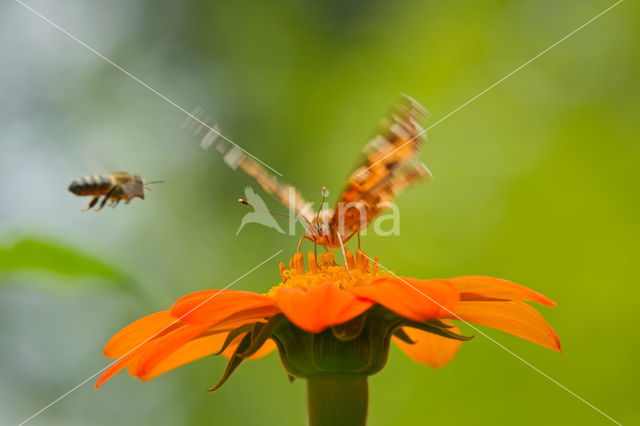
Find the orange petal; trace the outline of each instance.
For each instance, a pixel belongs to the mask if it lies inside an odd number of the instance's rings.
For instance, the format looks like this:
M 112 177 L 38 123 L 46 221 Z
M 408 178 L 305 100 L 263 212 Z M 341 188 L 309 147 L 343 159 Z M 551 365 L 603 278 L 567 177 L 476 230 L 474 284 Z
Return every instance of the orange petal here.
M 534 301 L 549 306 L 555 306 L 556 303 L 544 295 L 519 284 L 503 279 L 484 276 L 462 276 L 448 279 L 448 281 L 452 282 L 461 293 L 471 293 L 486 297 L 525 301 Z M 469 299 L 472 297 L 461 294 L 461 300 Z
M 206 329 L 200 336 L 189 341 L 189 335 L 180 337 L 174 336 L 170 342 L 169 338 L 148 349 L 138 361 L 129 365 L 130 374 L 143 380 L 148 380 L 180 366 L 219 351 L 229 331 L 254 320 L 245 320 L 232 322 L 227 320 L 223 321 L 212 328 Z M 268 341 L 255 353 L 247 359 L 256 359 L 266 355 L 275 349 L 275 343 Z M 244 334 L 241 334 L 228 348 L 225 353 L 232 347 L 234 351 Z M 181 344 L 184 340 L 188 343 Z M 197 333 L 195 329 L 192 334 Z
M 448 316 L 458 302 L 458 293 L 454 286 L 446 280 L 421 280 L 410 278 L 398 278 L 388 277 L 374 280 L 370 285 L 354 288 L 350 290 L 354 295 L 377 303 L 393 311 L 404 318 L 416 321 L 422 321 L 435 318 L 442 318 Z
M 137 354 L 131 352 L 124 357 L 117 361 L 111 364 L 100 376 L 94 385 L 94 389 L 98 389 L 101 385 L 123 369 L 125 368 L 136 359 Z
M 250 292 L 229 290 L 207 290 L 188 295 L 178 300 L 171 308 L 171 312 L 174 317 L 179 318 L 182 322 L 194 324 L 208 324 L 212 325 L 232 315 L 242 311 L 272 306 L 276 303 L 272 298 L 262 295 Z
M 97 389 L 104 383 L 124 368 L 129 367 L 135 362 L 137 362 L 140 355 L 166 336 L 181 330 L 180 329 L 184 327 L 179 321 L 175 322 L 170 325 L 166 326 L 154 335 L 147 337 L 140 341 L 132 341 L 129 343 L 136 343 L 133 347 L 123 354 L 122 354 L 120 359 L 107 367 L 95 383 L 94 388 Z M 138 321 L 143 320 L 148 317 L 145 317 Z
M 143 381 L 149 380 L 183 365 L 212 354 L 218 351 L 224 342 L 228 332 L 220 332 L 220 333 L 198 338 L 188 342 L 164 358 L 153 365 L 149 365 L 143 374 L 137 374 L 142 373 L 137 365 L 132 373 L 137 375 Z
M 210 326 L 186 326 L 182 325 L 177 328 L 173 329 L 162 336 L 139 343 L 138 346 L 128 352 L 120 359 L 108 367 L 101 375 L 94 386 L 95 389 L 99 388 L 101 385 L 123 369 L 129 366 L 130 372 L 133 376 L 138 376 L 132 368 L 140 363 L 140 358 L 145 356 L 149 357 L 158 354 L 163 355 L 167 350 L 167 342 L 172 343 L 176 349 L 182 345 L 187 340 L 191 339 L 207 330 Z M 164 341 L 165 345 L 158 345 L 163 343 Z
M 194 340 L 205 332 L 210 329 L 210 325 L 206 324 L 205 325 L 185 326 L 159 339 L 156 339 L 152 345 L 141 354 L 140 358 L 137 362 L 135 370 L 132 374 L 136 377 L 145 377 L 155 366 L 189 342 Z
M 115 334 L 106 344 L 104 350 L 105 356 L 112 359 L 121 357 L 145 341 L 172 329 L 177 321 L 177 319 L 173 317 L 169 311 L 161 311 L 156 313 L 148 315 L 128 325 Z
M 455 315 L 449 318 L 460 319 L 467 322 L 488 326 L 517 336 L 558 352 L 561 352 L 560 342 L 556 334 L 538 311 L 523 302 L 515 301 L 498 302 L 494 301 L 461 301 L 454 310 Z
M 232 328 L 236 328 L 244 324 L 268 318 L 280 312 L 277 306 L 266 306 L 266 307 L 251 309 L 244 311 L 240 311 L 215 324 L 216 329 L 221 327 Z
M 145 375 L 139 377 L 141 380 L 146 381 L 186 364 L 210 355 L 218 351 L 227 337 L 227 331 L 213 335 L 209 335 L 201 337 L 189 342 L 181 347 L 151 368 Z M 275 343 L 271 340 L 267 340 L 261 348 L 248 359 L 257 359 L 265 356 L 273 351 L 276 347 Z M 134 368 L 138 367 L 134 364 Z
M 413 360 L 417 362 L 427 364 L 434 368 L 439 368 L 448 364 L 453 358 L 463 342 L 458 340 L 446 338 L 435 334 L 408 327 L 402 327 L 403 331 L 416 343 L 412 344 L 404 342 L 396 337 L 392 338 L 402 351 Z M 457 334 L 461 334 L 456 326 L 448 329 Z
M 358 299 L 348 292 L 337 288 L 331 282 L 317 287 L 314 287 L 305 292 L 300 290 L 283 287 L 277 291 L 276 298 L 280 309 L 295 325 L 304 330 L 313 333 L 318 333 L 329 327 L 346 322 L 361 314 L 372 306 L 371 302 Z

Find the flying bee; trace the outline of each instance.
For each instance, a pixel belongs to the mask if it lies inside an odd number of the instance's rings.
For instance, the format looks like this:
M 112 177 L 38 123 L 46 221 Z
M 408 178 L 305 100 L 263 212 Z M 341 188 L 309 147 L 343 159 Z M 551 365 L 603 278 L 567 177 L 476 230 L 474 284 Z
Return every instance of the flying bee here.
M 163 181 L 145 182 L 141 176 L 119 171 L 118 173 L 86 176 L 73 180 L 68 188 L 70 192 L 78 196 L 93 196 L 87 207 L 82 211 L 87 211 L 96 206 L 100 198 L 103 197 L 102 201 L 95 211 L 101 210 L 108 202 L 111 207 L 115 207 L 123 199 L 127 205 L 134 198 L 138 197 L 144 200 L 145 190 L 150 190 L 148 184 L 161 183 Z

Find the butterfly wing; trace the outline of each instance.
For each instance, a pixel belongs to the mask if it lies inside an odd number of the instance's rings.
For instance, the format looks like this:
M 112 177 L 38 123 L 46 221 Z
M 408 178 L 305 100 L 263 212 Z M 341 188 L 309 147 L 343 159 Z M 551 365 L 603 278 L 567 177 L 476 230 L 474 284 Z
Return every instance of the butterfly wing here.
M 402 190 L 415 183 L 429 178 L 431 174 L 424 164 L 417 160 L 424 138 L 424 131 L 419 123 L 426 119 L 427 113 L 421 105 L 408 96 L 404 96 L 401 102 L 397 104 L 389 115 L 382 120 L 379 131 L 366 145 L 363 151 L 364 159 L 349 177 L 345 188 L 339 199 L 329 223 L 332 229 L 340 229 L 340 233 L 345 235 L 366 228 L 388 205 Z
M 216 125 L 212 127 L 204 124 L 208 120 L 197 117 L 202 117 L 203 113 L 202 109 L 198 109 L 184 122 L 183 127 L 189 129 L 197 137 L 201 139 L 200 145 L 204 149 L 213 148 L 222 155 L 226 164 L 234 170 L 239 169 L 251 177 L 268 193 L 274 196 L 286 207 L 308 223 L 312 222 L 316 214 L 312 207 L 293 186 L 281 182 L 262 165 L 240 148 L 221 137 Z

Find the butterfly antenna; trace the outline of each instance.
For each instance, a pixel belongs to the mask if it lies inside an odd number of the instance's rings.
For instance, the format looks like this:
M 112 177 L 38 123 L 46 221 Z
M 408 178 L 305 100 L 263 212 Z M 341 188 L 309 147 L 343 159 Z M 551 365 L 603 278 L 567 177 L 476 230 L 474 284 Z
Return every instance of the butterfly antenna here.
M 315 220 L 317 224 L 324 205 L 329 194 L 329 192 L 327 188 L 323 186 L 321 192 L 322 196 L 320 204 Z
M 252 204 L 241 198 L 237 200 L 240 204 L 243 204 L 251 207 L 257 210 L 265 211 L 266 212 L 279 216 L 286 217 L 292 219 L 297 219 L 297 218 L 283 213 L 275 212 L 271 210 L 259 207 L 256 206 Z

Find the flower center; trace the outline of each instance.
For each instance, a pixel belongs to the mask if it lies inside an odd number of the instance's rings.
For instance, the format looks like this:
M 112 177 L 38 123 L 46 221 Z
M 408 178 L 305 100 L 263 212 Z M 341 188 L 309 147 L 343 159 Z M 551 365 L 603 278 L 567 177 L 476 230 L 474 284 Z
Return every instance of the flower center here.
M 367 285 L 376 278 L 387 275 L 385 271 L 381 271 L 376 258 L 372 262 L 370 257 L 358 249 L 354 255 L 346 248 L 346 265 L 337 265 L 333 251 L 315 256 L 310 250 L 307 257 L 308 261 L 307 270 L 305 270 L 303 253 L 297 253 L 290 259 L 288 270 L 282 261 L 279 266 L 282 282 L 270 290 L 267 295 L 272 296 L 278 288 L 284 287 L 306 291 L 311 288 L 325 284 L 329 282 L 342 289 L 348 289 L 360 286 Z

